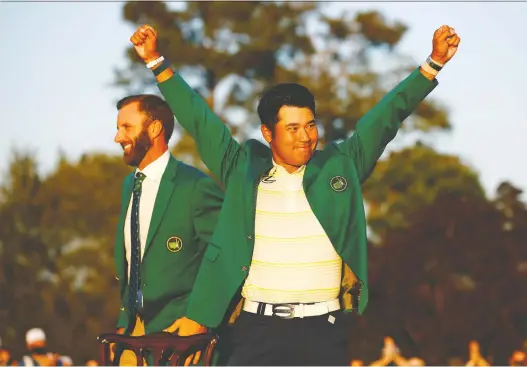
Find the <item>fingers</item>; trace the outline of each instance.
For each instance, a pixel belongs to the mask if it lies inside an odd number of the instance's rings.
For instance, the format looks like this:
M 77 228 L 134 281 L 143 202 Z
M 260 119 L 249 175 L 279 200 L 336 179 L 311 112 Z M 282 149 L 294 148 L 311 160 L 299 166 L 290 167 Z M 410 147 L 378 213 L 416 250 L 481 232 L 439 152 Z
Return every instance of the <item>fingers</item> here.
M 178 318 L 172 325 L 171 325 L 165 329 L 164 330 L 165 332 L 174 333 L 180 328 L 180 323 Z
M 157 37 L 157 33 L 154 28 L 149 25 L 144 25 L 142 26 L 145 32 L 146 33 L 151 34 L 155 37 Z
M 455 35 L 455 30 L 448 28 L 450 29 L 446 29 L 439 35 L 438 39 L 442 41 L 443 41 L 454 35 Z
M 115 352 L 116 344 L 114 343 L 113 342 L 110 346 L 110 361 L 112 361 L 113 363 L 115 356 Z
M 195 353 L 193 363 L 195 365 L 199 362 L 201 355 L 201 351 L 199 351 Z
M 140 44 L 141 42 L 139 38 L 137 36 L 135 32 L 130 38 L 130 40 L 134 46 L 136 46 Z
M 190 366 L 191 362 L 194 366 L 195 365 L 199 362 L 201 355 L 201 351 L 199 351 L 194 354 L 188 356 L 185 361 L 184 366 Z
M 153 38 L 157 37 L 157 34 L 155 30 L 150 26 L 146 25 L 141 25 L 143 26 L 138 27 L 130 39 L 130 40 L 135 46 L 140 45 L 145 42 L 148 38 Z
M 141 33 L 140 34 L 145 36 L 145 39 L 149 37 L 153 37 L 153 38 L 157 37 L 157 34 L 153 27 L 152 27 L 148 25 L 143 25 L 138 28 L 137 32 Z
M 456 35 L 455 29 L 450 27 L 446 25 L 443 25 L 443 26 L 436 30 L 436 32 L 434 34 L 434 38 L 438 38 L 440 40 L 446 40 L 446 39 L 455 35 Z
M 445 27 L 448 27 L 445 25 L 443 25 L 434 32 L 434 37 L 439 36 L 439 34 L 440 34 L 444 31 Z
M 151 28 L 147 29 L 146 30 L 143 34 L 147 36 L 145 37 L 155 38 L 156 36 L 155 31 Z
M 146 33 L 142 31 L 141 32 L 137 32 L 137 36 L 141 41 L 142 42 L 146 41 L 146 40 L 148 37 Z
M 447 43 L 449 46 L 453 46 L 455 47 L 459 45 L 460 41 L 460 37 L 458 35 L 454 35 L 454 36 L 447 39 Z

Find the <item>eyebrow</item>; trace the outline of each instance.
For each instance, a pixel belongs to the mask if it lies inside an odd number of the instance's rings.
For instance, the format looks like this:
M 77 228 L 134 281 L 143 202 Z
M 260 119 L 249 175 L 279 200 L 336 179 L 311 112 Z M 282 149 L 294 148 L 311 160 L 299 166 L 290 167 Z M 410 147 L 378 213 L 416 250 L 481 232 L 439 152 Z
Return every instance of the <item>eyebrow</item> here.
M 286 127 L 297 126 L 301 124 L 298 122 L 292 122 L 287 124 L 286 123 Z M 306 125 L 308 125 L 316 122 L 315 119 L 312 120 L 306 123 Z

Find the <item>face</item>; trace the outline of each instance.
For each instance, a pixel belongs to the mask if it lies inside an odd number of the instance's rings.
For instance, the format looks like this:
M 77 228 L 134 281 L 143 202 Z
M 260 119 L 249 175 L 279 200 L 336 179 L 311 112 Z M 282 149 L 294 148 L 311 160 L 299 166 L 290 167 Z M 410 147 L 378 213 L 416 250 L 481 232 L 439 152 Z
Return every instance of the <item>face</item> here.
M 147 116 L 142 112 L 138 110 L 139 102 L 133 102 L 121 108 L 118 113 L 117 124 L 117 132 L 114 139 L 115 142 L 121 145 L 124 153 L 123 157 L 126 164 L 136 167 L 141 162 L 152 145 L 152 143 L 148 134 L 146 123 Z
M 310 109 L 290 106 L 283 106 L 279 111 L 279 120 L 275 126 L 274 132 L 270 131 L 266 126 L 262 125 L 262 133 L 265 139 L 270 145 L 276 163 L 282 165 L 287 169 L 293 170 L 307 163 L 312 156 L 316 148 L 318 141 L 318 132 L 313 113 Z
M 11 356 L 9 351 L 5 349 L 0 349 L 0 366 L 6 366 L 9 361 Z

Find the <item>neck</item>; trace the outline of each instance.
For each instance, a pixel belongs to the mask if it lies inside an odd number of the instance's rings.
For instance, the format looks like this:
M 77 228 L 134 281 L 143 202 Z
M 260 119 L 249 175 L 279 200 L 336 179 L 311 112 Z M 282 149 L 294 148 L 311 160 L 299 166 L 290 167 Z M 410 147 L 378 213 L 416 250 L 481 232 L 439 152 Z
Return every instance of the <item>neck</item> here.
M 281 166 L 289 173 L 292 173 L 297 171 L 301 166 L 294 166 L 283 163 L 279 164 Z
M 299 166 L 291 165 L 286 163 L 278 157 L 273 154 L 273 158 L 276 164 L 284 168 L 288 173 L 292 173 L 298 170 L 298 169 L 303 166 Z
M 31 349 L 31 353 L 34 355 L 43 355 L 47 353 L 46 347 L 36 347 Z
M 159 146 L 153 145 L 148 151 L 145 155 L 143 159 L 139 164 L 137 167 L 140 170 L 142 170 L 161 156 L 168 150 L 168 148 L 167 144 L 160 144 Z

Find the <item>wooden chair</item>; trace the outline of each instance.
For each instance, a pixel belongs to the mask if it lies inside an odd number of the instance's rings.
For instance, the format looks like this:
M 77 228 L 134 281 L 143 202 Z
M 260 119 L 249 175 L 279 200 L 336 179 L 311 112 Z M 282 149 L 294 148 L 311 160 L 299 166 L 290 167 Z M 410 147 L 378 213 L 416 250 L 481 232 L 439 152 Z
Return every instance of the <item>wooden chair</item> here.
M 110 359 L 110 345 L 115 342 L 118 348 L 130 350 L 135 353 L 137 360 L 137 366 L 143 366 L 143 359 L 147 357 L 147 353 L 151 354 L 155 365 L 163 365 L 182 366 L 188 356 L 198 351 L 202 351 L 202 356 L 205 366 L 210 366 L 212 362 L 213 351 L 218 341 L 218 336 L 210 333 L 183 337 L 166 332 L 159 332 L 141 336 L 129 336 L 112 333 L 100 334 L 98 338 L 100 345 L 100 357 L 103 366 L 119 365 Z

